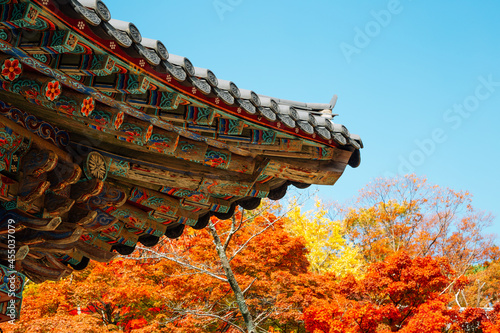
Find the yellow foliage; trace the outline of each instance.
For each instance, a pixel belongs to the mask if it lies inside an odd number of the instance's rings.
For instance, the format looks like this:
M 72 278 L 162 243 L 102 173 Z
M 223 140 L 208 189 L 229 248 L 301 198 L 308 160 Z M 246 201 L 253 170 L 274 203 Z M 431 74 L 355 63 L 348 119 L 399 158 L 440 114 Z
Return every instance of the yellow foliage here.
M 359 274 L 362 264 L 358 249 L 344 238 L 344 230 L 340 221 L 333 221 L 327 217 L 328 210 L 320 201 L 316 201 L 315 209 L 303 213 L 301 208 L 293 202 L 288 217 L 287 229 L 292 235 L 303 237 L 305 241 L 308 251 L 307 258 L 310 264 L 310 270 L 321 273 L 332 272 L 339 276 L 343 276 L 349 273 L 355 274 Z

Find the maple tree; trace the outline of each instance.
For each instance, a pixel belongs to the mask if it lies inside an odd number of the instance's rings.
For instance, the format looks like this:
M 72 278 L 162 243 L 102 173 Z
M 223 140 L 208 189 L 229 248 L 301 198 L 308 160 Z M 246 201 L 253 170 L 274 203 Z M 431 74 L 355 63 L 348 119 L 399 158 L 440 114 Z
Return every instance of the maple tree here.
M 21 320 L 13 327 L 4 327 L 18 332 L 29 331 L 42 332 L 75 318 L 70 327 L 79 327 L 73 331 L 113 332 L 120 330 L 131 332 L 242 332 L 245 325 L 235 297 L 214 247 L 211 231 L 190 229 L 178 240 L 163 239 L 155 248 L 138 247 L 138 251 L 128 258 L 120 258 L 110 263 L 93 263 L 89 269 L 75 273 L 57 283 L 30 284 L 26 289 Z M 221 238 L 237 282 L 241 287 L 247 306 L 259 331 L 276 328 L 286 331 L 305 332 L 301 312 L 316 299 L 323 299 L 333 296 L 333 275 L 310 273 L 303 238 L 290 235 L 286 230 L 286 218 L 276 216 L 268 211 L 245 213 L 238 211 L 232 220 L 220 221 L 213 219 L 213 227 Z
M 74 273 L 58 282 L 28 283 L 25 291 L 21 318 L 15 325 L 5 324 L 0 325 L 4 332 L 172 332 L 176 333 L 227 332 L 292 332 L 296 333 L 357 332 L 426 332 L 487 333 L 500 332 L 500 307 L 499 303 L 500 271 L 498 250 L 484 233 L 484 227 L 490 220 L 490 216 L 473 210 L 469 194 L 439 188 L 413 176 L 408 176 L 402 179 L 380 180 L 364 189 L 356 206 L 340 211 L 343 215 L 332 217 L 328 208 L 318 203 L 314 211 L 306 212 L 300 207 L 293 207 L 285 213 L 267 204 L 254 211 L 238 210 L 231 220 L 212 219 L 205 230 L 186 229 L 182 237 L 175 240 L 164 238 L 154 247 L 139 246 L 131 256 L 121 256 L 109 263 L 92 263 L 88 269 Z
M 445 258 L 417 257 L 413 259 L 405 251 L 389 255 L 384 262 L 372 263 L 367 269 L 367 273 L 359 278 L 349 275 L 339 280 L 336 288 L 338 296 L 327 301 L 322 300 L 309 307 L 304 313 L 305 325 L 308 331 L 314 333 L 357 332 L 401 332 L 408 333 L 425 332 L 430 333 L 447 331 L 469 333 L 478 332 L 498 332 L 498 312 L 500 304 L 497 304 L 494 312 L 487 314 L 483 309 L 469 308 L 464 310 L 448 307 L 452 296 L 445 292 L 452 283 L 461 286 L 468 282 L 462 278 L 456 279 L 457 275 Z
M 348 239 L 358 246 L 367 263 L 382 260 L 390 254 L 403 249 L 413 256 L 437 256 L 446 257 L 454 269 L 463 273 L 472 265 L 498 256 L 498 247 L 494 245 L 492 236 L 484 235 L 484 229 L 492 223 L 492 216 L 475 210 L 472 206 L 471 194 L 429 184 L 425 178 L 419 178 L 414 175 L 388 179 L 378 179 L 361 190 L 355 206 L 347 209 L 343 221 Z

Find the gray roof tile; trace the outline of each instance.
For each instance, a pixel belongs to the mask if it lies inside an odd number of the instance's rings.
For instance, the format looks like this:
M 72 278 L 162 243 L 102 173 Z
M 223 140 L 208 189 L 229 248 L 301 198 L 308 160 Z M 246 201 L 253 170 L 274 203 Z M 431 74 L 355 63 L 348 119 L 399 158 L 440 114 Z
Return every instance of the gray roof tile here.
M 332 140 L 341 145 L 349 144 L 358 149 L 364 147 L 359 136 L 351 135 L 345 126 L 333 123 L 332 119 L 337 114 L 332 114 L 332 110 L 335 106 L 337 101 L 337 95 L 333 96 L 329 103 L 308 103 L 277 98 L 258 94 L 251 90 L 238 88 L 232 81 L 219 79 L 211 70 L 202 68 L 194 67 L 187 57 L 169 54 L 164 44 L 160 41 L 142 37 L 136 26 L 129 22 L 112 19 L 108 9 L 101 0 L 70 0 L 76 11 L 84 17 L 86 21 L 93 25 L 101 25 L 107 33 L 123 47 L 128 48 L 134 46 L 135 51 L 149 63 L 154 66 L 160 65 L 179 82 L 188 81 L 201 92 L 206 95 L 213 93 L 228 106 L 237 105 L 250 114 L 254 114 L 258 111 L 263 117 L 270 121 L 279 120 L 289 128 L 294 128 L 298 127 L 309 134 L 318 133 L 322 138 Z

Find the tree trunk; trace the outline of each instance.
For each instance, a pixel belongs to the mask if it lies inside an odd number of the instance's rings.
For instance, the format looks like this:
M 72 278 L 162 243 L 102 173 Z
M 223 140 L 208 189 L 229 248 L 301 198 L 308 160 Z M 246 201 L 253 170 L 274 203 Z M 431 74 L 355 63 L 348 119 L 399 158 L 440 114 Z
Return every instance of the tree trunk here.
M 216 247 L 217 252 L 222 264 L 225 274 L 232 289 L 236 297 L 237 302 L 241 313 L 244 319 L 247 329 L 248 333 L 256 333 L 255 324 L 251 315 L 249 311 L 245 300 L 244 295 L 237 281 L 236 280 L 225 252 L 223 245 L 215 228 L 211 220 L 208 225 L 208 228 L 213 237 L 214 243 Z

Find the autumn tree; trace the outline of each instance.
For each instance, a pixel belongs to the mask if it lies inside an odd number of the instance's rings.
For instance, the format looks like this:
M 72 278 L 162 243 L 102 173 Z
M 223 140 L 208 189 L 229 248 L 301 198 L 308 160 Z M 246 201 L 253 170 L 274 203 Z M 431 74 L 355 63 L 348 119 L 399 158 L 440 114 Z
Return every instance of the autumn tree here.
M 340 276 L 350 273 L 357 274 L 360 270 L 362 263 L 361 257 L 358 248 L 346 239 L 344 227 L 338 219 L 331 218 L 329 208 L 316 199 L 314 210 L 304 212 L 302 207 L 292 202 L 290 211 L 288 214 L 287 230 L 293 235 L 302 237 L 308 250 L 306 255 L 312 271 L 321 273 L 332 272 Z
M 455 304 L 461 307 L 480 307 L 487 308 L 492 306 L 500 301 L 500 260 L 490 262 L 486 262 L 475 265 L 468 271 L 467 276 L 471 283 L 466 286 L 462 289 L 455 291 Z
M 171 332 L 176 333 L 229 332 L 246 332 L 250 321 L 257 332 L 303 333 L 308 332 L 451 332 L 463 333 L 499 331 L 500 306 L 498 302 L 499 271 L 498 250 L 483 232 L 491 217 L 473 210 L 469 194 L 440 188 L 412 175 L 401 179 L 379 180 L 365 188 L 355 206 L 339 211 L 341 215 L 331 216 L 332 210 L 320 205 L 311 213 L 297 207 L 283 213 L 265 206 L 251 212 L 238 210 L 232 219 L 223 221 L 212 218 L 207 229 L 201 230 L 187 229 L 178 240 L 164 238 L 154 247 L 139 246 L 131 256 L 122 256 L 109 263 L 92 263 L 87 270 L 76 272 L 56 283 L 28 284 L 24 296 L 23 314 L 15 326 L 0 325 L 4 332 Z
M 389 332 L 398 331 L 409 324 L 413 325 L 420 320 L 421 333 L 424 326 L 430 328 L 424 332 L 433 332 L 434 328 L 439 332 L 452 320 L 445 312 L 446 306 L 450 299 L 450 295 L 443 293 L 451 283 L 462 283 L 455 279 L 456 274 L 445 259 L 426 257 L 418 257 L 413 259 L 405 252 L 398 252 L 388 256 L 385 261 L 369 264 L 365 275 L 359 278 L 349 275 L 340 280 L 336 288 L 339 295 L 335 300 L 328 303 L 323 302 L 308 309 L 305 313 L 306 327 L 308 331 L 317 333 L 338 332 L 377 332 L 381 330 Z M 434 314 L 435 318 L 431 320 L 422 314 L 427 311 Z M 323 311 L 328 315 L 324 316 Z
M 358 246 L 366 262 L 374 262 L 382 260 L 390 254 L 404 249 L 412 256 L 433 256 L 446 257 L 454 269 L 463 273 L 473 264 L 480 263 L 497 255 L 498 248 L 494 245 L 491 237 L 484 234 L 486 227 L 492 223 L 492 216 L 473 209 L 471 193 L 458 191 L 429 184 L 425 178 L 419 178 L 413 175 L 389 179 L 377 179 L 362 189 L 354 207 L 346 209 L 343 221 L 348 239 Z
M 110 263 L 94 263 L 88 270 L 77 272 L 57 283 L 46 282 L 38 285 L 31 285 L 25 293 L 23 315 L 15 327 L 6 326 L 5 330 L 45 332 L 45 327 L 61 332 L 59 323 L 68 322 L 69 327 L 86 327 L 67 331 L 115 332 L 120 330 L 128 332 L 241 332 L 246 330 L 244 319 L 213 244 L 213 236 L 210 230 L 198 230 L 190 229 L 178 240 L 163 239 L 153 248 L 140 247 L 131 257 L 120 258 Z M 259 332 L 275 329 L 284 332 L 305 332 L 303 320 L 303 310 L 317 300 L 333 297 L 333 275 L 310 273 L 303 238 L 290 235 L 286 229 L 287 222 L 285 216 L 277 216 L 268 211 L 244 212 L 238 211 L 232 220 L 221 221 L 213 219 L 212 224 L 220 239 L 232 268 L 234 276 L 244 295 L 246 304 Z
M 192 275 L 188 284 L 184 277 L 175 287 L 176 296 L 172 297 L 169 307 L 173 314 L 182 318 L 195 317 L 205 329 L 210 322 L 237 329 L 243 327 L 238 302 L 231 291 L 227 274 L 213 249 L 214 229 L 220 239 L 219 244 L 225 252 L 235 277 L 243 292 L 248 309 L 260 330 L 273 326 L 288 330 L 292 327 L 298 331 L 303 330 L 302 315 L 303 308 L 316 298 L 323 298 L 333 291 L 327 287 L 332 278 L 310 273 L 304 245 L 302 238 L 292 236 L 284 229 L 287 222 L 283 215 L 277 216 L 268 211 L 238 212 L 230 221 L 213 221 L 213 230 L 198 232 L 192 231 L 179 240 L 183 244 L 167 242 L 168 248 L 143 249 L 138 255 L 138 260 L 167 260 L 177 263 L 182 267 L 183 273 Z M 203 289 L 193 289 L 192 283 L 198 279 L 202 282 Z M 199 293 L 204 293 L 204 302 L 198 302 Z M 206 290 L 210 290 L 210 294 L 206 295 Z M 190 295 L 194 296 L 190 303 Z
M 367 267 L 365 275 L 359 278 L 349 275 L 338 280 L 335 287 L 336 295 L 329 299 L 317 301 L 305 311 L 304 316 L 306 329 L 312 333 L 338 333 L 342 332 L 359 333 L 384 332 L 418 333 L 422 332 L 431 333 L 451 332 L 458 333 L 498 333 L 500 329 L 500 303 L 496 303 L 491 311 L 474 307 L 460 308 L 450 306 L 453 296 L 449 291 L 452 284 L 461 289 L 468 283 L 468 279 L 456 273 L 449 264 L 446 258 L 418 257 L 412 259 L 405 251 L 389 255 L 383 262 L 372 263 Z

